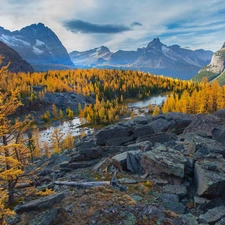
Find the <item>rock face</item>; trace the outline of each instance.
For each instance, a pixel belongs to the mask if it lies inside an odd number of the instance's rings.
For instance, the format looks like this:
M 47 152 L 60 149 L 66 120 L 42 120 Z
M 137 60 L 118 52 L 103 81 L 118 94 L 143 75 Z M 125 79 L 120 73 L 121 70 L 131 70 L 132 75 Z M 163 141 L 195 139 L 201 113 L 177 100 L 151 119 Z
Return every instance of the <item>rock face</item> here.
M 0 40 L 12 48 L 16 51 L 26 60 L 32 65 L 35 70 L 62 69 L 74 68 L 74 66 L 69 56 L 67 51 L 61 42 L 53 31 L 49 28 L 45 26 L 41 23 L 37 24 L 33 24 L 29 26 L 25 27 L 18 31 L 12 31 L 6 30 L 2 27 L 0 27 Z
M 197 75 L 196 74 L 193 78 L 193 80 L 198 81 L 202 81 L 200 80 L 204 77 L 206 77 L 210 80 L 209 81 L 216 79 L 221 85 L 225 84 L 225 48 L 224 43 L 222 47 L 219 51 L 218 51 L 214 53 L 211 59 L 211 62 L 200 70 Z
M 162 74 L 180 78 L 184 79 L 188 79 L 195 74 L 196 74 L 199 69 L 209 63 L 213 53 L 210 51 L 199 50 L 191 51 L 193 50 L 184 49 L 177 45 L 167 46 L 160 42 L 160 41 L 157 37 L 146 46 L 147 47 L 139 48 L 135 51 L 129 51 L 119 50 L 113 54 L 107 47 L 101 46 L 101 47 L 82 52 L 74 51 L 69 54 L 75 66 L 80 67 L 101 67 L 133 69 L 146 71 L 157 74 Z M 182 78 L 180 75 L 182 71 Z
M 33 72 L 34 70 L 30 64 L 27 61 L 23 60 L 21 56 L 14 50 L 5 44 L 1 41 L 0 42 L 0 56 L 4 57 L 3 58 L 2 64 L 0 66 L 6 66 L 10 61 L 10 64 L 8 68 L 9 71 L 14 72 L 25 72 L 25 73 L 29 72 Z

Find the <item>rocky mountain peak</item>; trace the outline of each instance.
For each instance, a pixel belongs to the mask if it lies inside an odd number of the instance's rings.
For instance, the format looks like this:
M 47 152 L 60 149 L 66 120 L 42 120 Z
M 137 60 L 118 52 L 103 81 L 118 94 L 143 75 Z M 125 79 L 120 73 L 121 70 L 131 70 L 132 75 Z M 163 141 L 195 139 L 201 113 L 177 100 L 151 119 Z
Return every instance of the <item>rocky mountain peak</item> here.
M 148 49 L 156 47 L 154 48 L 160 48 L 164 45 L 160 42 L 160 39 L 158 38 L 154 38 L 147 46 L 146 48 Z
M 66 49 L 61 42 L 55 33 L 49 28 L 42 23 L 32 24 L 21 29 L 22 30 L 10 31 L 3 29 L 5 28 L 0 28 L 0 40 L 15 50 L 37 70 L 62 69 L 74 68 L 74 65 L 71 60 Z

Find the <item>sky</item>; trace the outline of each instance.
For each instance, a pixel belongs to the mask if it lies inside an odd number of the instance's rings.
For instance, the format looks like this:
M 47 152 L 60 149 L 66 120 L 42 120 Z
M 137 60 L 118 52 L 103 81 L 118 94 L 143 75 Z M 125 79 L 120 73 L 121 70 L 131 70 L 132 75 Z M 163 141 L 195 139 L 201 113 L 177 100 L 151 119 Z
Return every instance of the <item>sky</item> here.
M 104 45 L 114 52 L 120 49 L 127 50 L 133 50 L 144 47 L 156 37 L 160 38 L 161 42 L 168 46 L 177 44 L 184 48 L 194 49 L 202 49 L 216 51 L 220 49 L 225 39 L 225 0 L 125 0 L 24 0 L 0 0 L 1 5 L 0 22 L 0 26 L 11 31 L 18 30 L 24 27 L 32 24 L 41 22 L 54 31 L 68 51 L 82 51 L 97 47 Z

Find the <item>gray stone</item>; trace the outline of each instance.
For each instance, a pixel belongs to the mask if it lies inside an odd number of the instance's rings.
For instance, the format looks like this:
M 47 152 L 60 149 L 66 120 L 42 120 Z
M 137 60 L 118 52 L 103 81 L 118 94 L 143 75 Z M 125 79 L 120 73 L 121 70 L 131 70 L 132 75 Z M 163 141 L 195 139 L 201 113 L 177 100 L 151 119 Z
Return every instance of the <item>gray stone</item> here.
M 212 131 L 212 138 L 223 145 L 224 147 L 225 145 L 225 130 L 220 129 L 218 128 L 214 128 Z
M 154 150 L 142 154 L 141 163 L 142 167 L 146 170 L 144 171 L 150 174 L 156 174 L 160 175 L 163 173 L 176 176 L 182 178 L 184 177 L 184 168 L 186 161 L 186 160 L 183 155 L 179 152 L 173 149 L 165 147 L 164 145 L 159 145 L 156 149 L 152 149 Z
M 121 178 L 117 180 L 120 182 L 118 183 L 125 184 L 134 184 L 138 183 L 138 181 L 134 179 L 128 178 Z
M 141 159 L 141 153 L 137 154 L 138 153 L 134 154 L 129 152 L 127 154 L 126 164 L 127 162 L 127 167 L 128 171 L 132 171 L 130 172 L 137 174 L 142 174 L 144 173 L 144 169 L 142 167 L 140 163 Z
M 214 224 L 217 225 L 225 225 L 225 218 L 222 219 L 216 223 Z
M 163 202 L 179 202 L 179 197 L 175 194 L 168 194 L 164 193 L 160 195 L 159 200 Z
M 128 137 L 124 137 L 118 138 L 109 139 L 106 141 L 106 145 L 109 146 L 117 146 L 124 145 L 125 143 L 130 141 L 134 139 L 133 138 L 132 136 Z
M 149 124 L 152 130 L 156 133 L 160 132 L 164 132 L 168 130 L 170 126 L 171 126 L 176 122 L 172 121 L 174 120 L 168 121 L 164 119 L 160 118 L 156 120 L 155 120 Z
M 116 125 L 114 126 L 110 126 L 105 128 L 101 130 L 96 133 L 96 144 L 99 145 L 105 145 L 107 142 L 107 140 L 117 138 L 127 137 L 131 136 L 133 128 L 129 127 L 125 127 Z
M 190 214 L 185 214 L 180 216 L 179 218 L 175 220 L 174 224 L 177 225 L 197 225 L 199 224 L 196 219 L 193 215 L 189 213 Z
M 203 198 L 201 197 L 195 196 L 194 199 L 194 205 L 197 210 L 203 210 L 210 201 L 210 200 L 205 199 L 207 198 Z
M 49 208 L 53 206 L 55 204 L 59 203 L 64 197 L 64 193 L 59 193 L 51 195 L 44 197 L 42 197 L 38 199 L 31 201 L 19 206 L 19 207 L 14 210 L 18 213 L 23 212 L 36 211 L 40 210 L 44 208 Z
M 141 136 L 144 136 L 149 135 L 154 133 L 154 131 L 151 125 L 148 124 L 148 125 L 141 126 L 134 129 L 133 134 L 133 138 L 137 138 Z
M 48 209 L 43 212 L 39 213 L 39 214 L 34 216 L 34 218 L 30 221 L 29 221 L 28 225 L 51 225 L 55 218 L 59 210 L 57 209 Z
M 153 134 L 149 136 L 142 136 L 137 139 L 137 142 L 144 141 L 149 141 L 153 144 L 158 143 L 164 143 L 168 142 L 172 140 L 176 140 L 177 138 L 178 137 L 174 134 L 168 133 L 156 133 L 158 134 Z
M 221 207 L 217 207 L 209 210 L 204 214 L 201 214 L 199 217 L 199 222 L 202 223 L 214 224 L 216 222 L 225 217 L 225 207 L 223 206 L 219 206 Z
M 167 210 L 169 210 L 179 214 L 184 214 L 185 210 L 185 207 L 182 203 L 178 202 L 165 202 L 161 205 Z
M 186 196 L 187 192 L 187 188 L 185 186 L 179 185 L 167 185 L 162 188 L 162 192 L 165 193 L 175 194 L 180 198 L 182 198 Z
M 225 160 L 221 158 L 212 159 L 208 158 L 209 159 L 202 159 L 198 160 L 195 164 L 194 175 L 195 185 L 197 190 L 197 194 L 200 196 L 205 196 L 214 197 L 223 195 L 225 192 L 225 169 L 224 171 L 225 165 Z
M 202 137 L 197 134 L 193 133 L 186 133 L 188 134 L 181 135 L 180 134 L 179 139 L 184 141 L 183 142 L 185 149 L 184 153 L 189 154 L 197 154 L 201 156 L 199 158 L 207 156 L 209 153 L 218 154 L 225 156 L 225 147 L 216 141 L 211 139 Z M 192 148 L 189 146 L 194 146 L 194 145 L 196 146 Z M 194 149 L 197 152 L 195 153 L 194 153 Z M 197 160 L 199 157 L 196 157 Z
M 221 120 L 216 116 L 212 114 L 208 115 L 204 115 L 200 114 L 196 116 L 196 117 L 192 122 L 184 131 L 185 134 L 190 132 L 198 134 L 205 137 L 212 136 L 212 130 L 217 127 L 220 127 L 221 125 Z
M 60 168 L 63 168 L 68 167 L 69 163 L 69 161 L 65 161 L 59 164 Z
M 90 167 L 96 164 L 97 162 L 95 160 L 91 160 L 91 161 L 78 162 L 70 163 L 68 167 L 73 169 L 84 168 Z

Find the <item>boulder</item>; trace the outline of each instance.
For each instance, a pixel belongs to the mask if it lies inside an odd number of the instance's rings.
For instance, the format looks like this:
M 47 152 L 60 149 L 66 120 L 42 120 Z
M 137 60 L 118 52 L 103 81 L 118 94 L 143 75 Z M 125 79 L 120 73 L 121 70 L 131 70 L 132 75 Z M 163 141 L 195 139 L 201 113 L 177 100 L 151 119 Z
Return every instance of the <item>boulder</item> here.
M 50 208 L 55 204 L 59 203 L 64 197 L 64 193 L 59 193 L 51 195 L 44 197 L 42 197 L 38 199 L 31 201 L 17 207 L 15 210 L 18 213 L 33 211 L 36 211 L 41 210 L 45 208 Z
M 150 135 L 154 133 L 154 131 L 151 125 L 147 124 L 149 125 L 145 125 L 141 126 L 135 128 L 133 132 L 133 138 L 138 138 L 138 137 Z
M 220 207 L 216 207 L 207 211 L 206 213 L 199 216 L 199 221 L 200 223 L 213 224 L 218 221 L 222 219 L 223 218 L 225 218 L 225 206 L 218 206 Z
M 216 116 L 212 114 L 208 115 L 204 115 L 200 114 L 196 116 L 196 117 L 192 122 L 184 131 L 185 134 L 190 132 L 198 134 L 205 137 L 211 137 L 212 135 L 212 130 L 217 127 L 220 127 L 221 125 L 221 119 Z
M 131 157 L 127 155 L 133 154 L 131 155 L 135 155 L 141 152 L 141 150 L 135 150 L 133 151 L 129 151 L 118 154 L 112 157 L 113 160 L 119 162 L 120 165 L 122 166 L 123 170 L 127 170 L 128 169 L 127 166 L 127 157 Z M 130 169 L 133 168 L 131 163 L 130 165 L 129 163 L 129 167 Z M 134 171 L 137 168 L 138 172 L 140 170 L 138 170 L 139 168 L 137 167 L 135 167 Z M 130 162 L 129 160 L 128 158 L 128 162 Z
M 57 214 L 59 210 L 57 208 L 55 209 L 48 209 L 43 212 L 40 213 L 34 216 L 35 217 L 31 220 L 30 220 L 28 225 L 51 225 L 53 221 L 56 217 Z
M 73 169 L 84 168 L 90 167 L 96 164 L 97 162 L 95 160 L 91 160 L 91 161 L 78 162 L 70 163 L 68 166 L 68 167 Z
M 153 134 L 149 136 L 140 136 L 137 140 L 137 142 L 142 141 L 149 141 L 153 144 L 158 143 L 163 143 L 168 142 L 172 140 L 176 140 L 177 138 L 178 137 L 174 134 L 170 133 L 156 133 L 158 134 Z
M 206 138 L 194 133 L 187 133 L 179 136 L 179 140 L 182 140 L 184 147 L 184 154 L 188 155 L 190 154 L 195 155 L 193 154 L 197 153 L 196 160 L 200 157 L 200 158 L 205 156 L 209 154 L 209 153 L 218 154 L 225 156 L 225 147 L 216 141 L 209 138 Z
M 107 140 L 117 138 L 127 137 L 131 136 L 133 128 L 129 127 L 125 127 L 117 125 L 113 126 L 110 126 L 105 128 L 101 130 L 96 133 L 96 144 L 99 145 L 105 145 L 107 142 Z
M 148 174 L 153 174 L 160 175 L 164 173 L 169 175 L 173 175 L 182 178 L 184 177 L 184 169 L 186 161 L 186 160 L 183 155 L 179 152 L 171 148 L 167 148 L 167 147 L 163 145 L 159 145 L 159 146 L 151 151 L 142 154 L 141 163 L 142 167 L 146 170 L 144 171 L 150 173 Z
M 185 196 L 187 193 L 187 188 L 185 186 L 179 185 L 167 185 L 163 187 L 162 190 L 163 193 L 174 194 L 178 196 L 180 198 L 186 197 Z
M 128 152 L 127 155 L 126 164 L 127 162 L 127 170 L 135 174 L 143 174 L 144 170 L 141 165 L 140 163 L 141 159 L 141 154 L 139 153 L 134 154 L 130 152 Z
M 205 196 L 214 197 L 223 195 L 225 192 L 225 160 L 222 158 L 217 158 L 219 157 L 215 158 L 210 158 L 200 159 L 195 163 L 194 176 L 195 184 L 198 196 Z
M 152 121 L 149 125 L 153 131 L 154 133 L 163 132 L 167 131 L 171 125 L 172 126 L 175 122 L 173 120 L 169 121 L 165 120 L 166 119 L 159 118 L 159 119 Z
M 131 136 L 129 137 L 124 137 L 109 139 L 106 141 L 106 145 L 109 146 L 117 146 L 124 145 L 125 143 L 133 140 L 133 137 Z
M 225 147 L 225 130 L 217 128 L 214 128 L 212 131 L 212 139 L 213 139 L 220 143 Z

